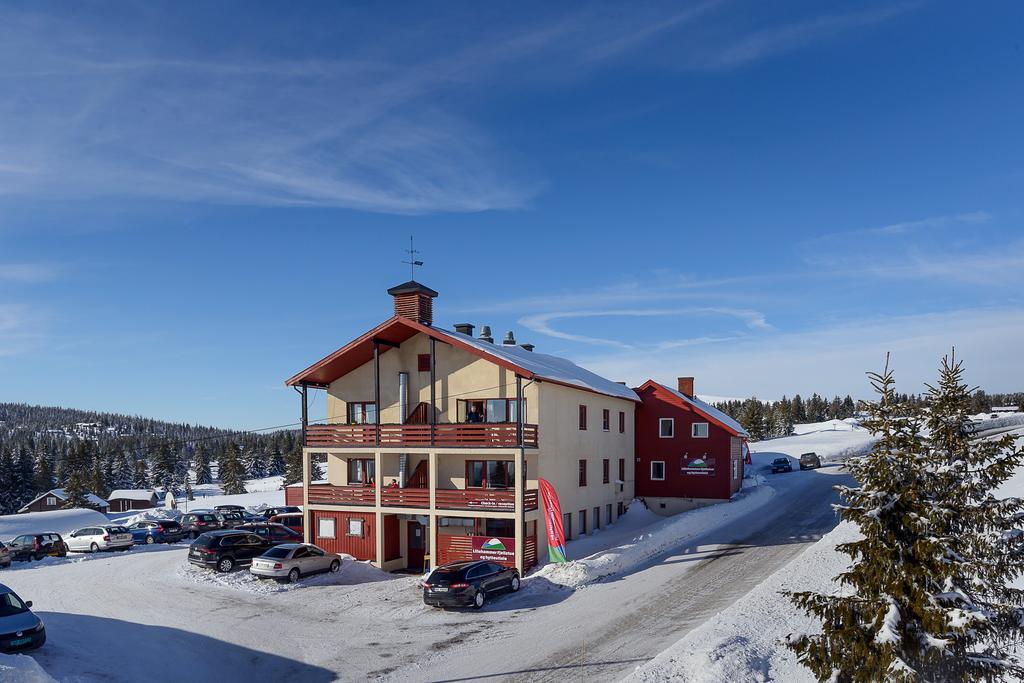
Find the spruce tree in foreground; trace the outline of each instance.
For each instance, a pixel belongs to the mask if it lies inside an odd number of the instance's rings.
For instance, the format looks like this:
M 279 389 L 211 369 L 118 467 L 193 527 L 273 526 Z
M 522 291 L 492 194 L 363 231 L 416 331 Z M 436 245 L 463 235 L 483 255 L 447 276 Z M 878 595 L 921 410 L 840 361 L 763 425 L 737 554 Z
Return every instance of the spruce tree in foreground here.
M 918 408 L 899 400 L 887 362 L 883 374 L 868 374 L 880 400 L 869 405 L 869 419 L 863 424 L 878 437 L 870 455 L 849 460 L 848 467 L 860 486 L 837 488 L 846 503 L 836 507 L 843 519 L 858 525 L 863 538 L 836 547 L 852 559 L 852 567 L 837 578 L 844 589 L 842 595 L 822 595 L 810 592 L 788 594 L 796 605 L 823 621 L 820 635 L 791 635 L 787 643 L 818 679 L 840 683 L 886 681 L 965 681 L 1018 679 L 1023 672 L 1009 649 L 1020 637 L 1021 595 L 1007 585 L 1021 574 L 1021 555 L 1014 543 L 1022 532 L 1014 527 L 1022 504 L 1016 499 L 1001 501 L 991 491 L 1010 476 L 1023 457 L 1008 438 L 991 444 L 970 442 L 960 433 L 967 405 L 960 364 L 944 362 L 940 385 L 930 393 L 927 434 Z
M 301 445 L 296 442 L 292 448 L 287 453 L 285 460 L 286 465 L 285 469 L 283 482 L 284 486 L 303 482 L 303 453 Z

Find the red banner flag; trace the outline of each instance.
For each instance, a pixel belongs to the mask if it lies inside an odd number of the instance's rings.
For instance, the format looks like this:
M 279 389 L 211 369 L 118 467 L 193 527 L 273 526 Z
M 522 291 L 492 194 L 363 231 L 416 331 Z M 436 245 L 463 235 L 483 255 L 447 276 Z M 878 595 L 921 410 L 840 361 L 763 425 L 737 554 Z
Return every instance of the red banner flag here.
M 545 511 L 548 542 L 549 558 L 551 562 L 560 563 L 567 561 L 566 550 L 566 542 L 559 500 L 554 488 L 547 480 L 540 478 L 539 483 L 540 493 Z

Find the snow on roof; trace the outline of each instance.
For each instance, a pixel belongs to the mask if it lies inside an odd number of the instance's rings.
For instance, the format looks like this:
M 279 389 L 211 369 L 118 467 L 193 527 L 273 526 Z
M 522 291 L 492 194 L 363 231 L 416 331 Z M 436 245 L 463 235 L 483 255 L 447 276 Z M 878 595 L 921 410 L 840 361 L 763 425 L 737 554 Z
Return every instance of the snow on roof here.
M 691 397 L 667 386 L 659 383 L 663 388 L 680 398 L 700 412 L 721 423 L 741 436 L 749 436 L 746 430 L 734 419 L 725 413 L 696 397 Z
M 155 494 L 154 490 L 148 489 L 126 489 L 124 490 L 115 490 L 110 493 L 108 497 L 109 500 L 120 499 L 143 501 L 150 501 Z
M 110 523 L 109 519 L 103 514 L 91 509 L 73 508 L 73 509 L 39 512 L 0 516 L 0 539 L 7 540 L 22 534 L 53 532 L 63 534 L 83 527 Z
M 527 350 L 517 345 L 495 344 L 478 340 L 469 335 L 433 327 L 439 333 L 470 345 L 484 353 L 509 362 L 531 372 L 539 378 L 558 382 L 602 394 L 633 401 L 640 401 L 639 397 L 630 388 L 589 371 L 564 358 Z

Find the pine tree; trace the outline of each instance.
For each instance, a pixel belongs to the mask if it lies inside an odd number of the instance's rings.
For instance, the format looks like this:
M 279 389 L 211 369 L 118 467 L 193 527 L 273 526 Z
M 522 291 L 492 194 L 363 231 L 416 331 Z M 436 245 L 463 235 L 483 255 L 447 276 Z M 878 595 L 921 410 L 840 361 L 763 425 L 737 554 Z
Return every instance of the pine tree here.
M 268 474 L 272 476 L 279 476 L 285 474 L 286 466 L 285 459 L 280 444 L 274 444 L 271 448 L 269 458 L 269 470 Z
M 93 458 L 91 444 L 88 440 L 82 440 L 70 451 L 66 460 L 64 470 L 67 478 L 63 486 L 66 496 L 65 508 L 76 508 L 85 507 L 88 503 L 86 496 L 88 492 L 90 475 Z
M 151 489 L 148 468 L 146 461 L 140 458 L 134 461 L 133 472 L 133 483 L 132 488 L 139 489 Z
M 1013 525 L 1022 506 L 1018 500 L 1000 501 L 991 496 L 992 487 L 1006 479 L 1023 458 L 1006 439 L 995 446 L 969 443 L 960 432 L 968 405 L 966 388 L 959 384 L 959 365 L 944 363 L 939 389 L 932 390 L 928 437 L 919 410 L 896 395 L 887 360 L 885 372 L 868 374 L 880 400 L 869 405 L 869 419 L 864 423 L 878 438 L 870 454 L 847 462 L 860 487 L 836 487 L 846 503 L 837 507 L 843 519 L 858 525 L 862 538 L 836 547 L 852 559 L 852 567 L 837 578 L 846 590 L 840 595 L 822 595 L 810 592 L 789 593 L 794 603 L 823 622 L 821 635 L 790 635 L 788 645 L 818 678 L 839 683 L 877 681 L 992 680 L 1024 673 L 1007 651 L 1006 643 L 1019 639 L 1021 593 L 1005 586 L 1021 573 L 1021 553 L 1009 541 L 1022 535 Z
M 16 467 L 10 448 L 0 443 L 0 514 L 12 514 L 17 512 Z
M 164 488 L 165 491 L 170 492 L 175 491 L 177 482 L 178 460 L 177 454 L 166 443 L 162 443 L 157 448 L 153 457 L 151 477 L 155 484 Z
M 19 446 L 19 454 L 16 462 L 17 480 L 17 488 L 16 492 L 18 500 L 17 505 L 19 509 L 28 503 L 35 497 L 34 480 L 34 465 L 30 450 L 25 445 Z
M 103 459 L 96 456 L 93 460 L 93 464 L 89 479 L 88 486 L 91 492 L 102 497 L 111 491 L 108 487 L 104 469 L 105 464 Z
M 244 478 L 244 472 L 238 447 L 232 440 L 219 462 L 219 476 L 223 493 L 228 495 L 245 493 Z
M 303 454 L 301 445 L 296 443 L 288 452 L 285 458 L 286 466 L 283 483 L 285 486 L 303 482 Z
M 55 481 L 52 461 L 45 450 L 40 449 L 36 455 L 34 482 L 34 494 L 37 495 L 55 488 Z
M 194 457 L 195 483 L 199 485 L 212 483 L 213 478 L 211 473 L 209 452 L 205 445 L 201 444 L 196 449 Z

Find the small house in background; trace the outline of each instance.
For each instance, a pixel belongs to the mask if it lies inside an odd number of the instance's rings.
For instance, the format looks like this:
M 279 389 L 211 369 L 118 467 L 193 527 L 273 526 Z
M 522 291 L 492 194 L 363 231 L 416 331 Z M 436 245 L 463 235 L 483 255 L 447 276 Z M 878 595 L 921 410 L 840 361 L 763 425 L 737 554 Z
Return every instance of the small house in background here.
M 642 401 L 635 413 L 636 496 L 644 499 L 650 509 L 656 513 L 668 515 L 729 499 L 741 488 L 744 471 L 744 452 L 749 434 L 733 418 L 696 397 L 693 388 L 693 377 L 680 377 L 677 390 L 651 380 L 634 390 Z
M 126 489 L 124 490 L 115 490 L 110 493 L 108 497 L 110 512 L 125 512 L 135 510 L 141 510 L 154 508 L 158 505 L 159 501 L 157 494 L 151 489 Z
M 64 489 L 53 489 L 38 496 L 18 511 L 19 513 L 40 512 L 51 511 L 61 509 L 67 504 L 68 496 Z M 87 493 L 86 498 L 88 502 L 84 507 L 96 510 L 104 514 L 109 511 L 109 505 L 107 501 L 91 493 Z
M 990 409 L 992 413 L 1003 413 L 1007 414 L 1020 412 L 1019 406 L 1012 406 L 994 406 Z

